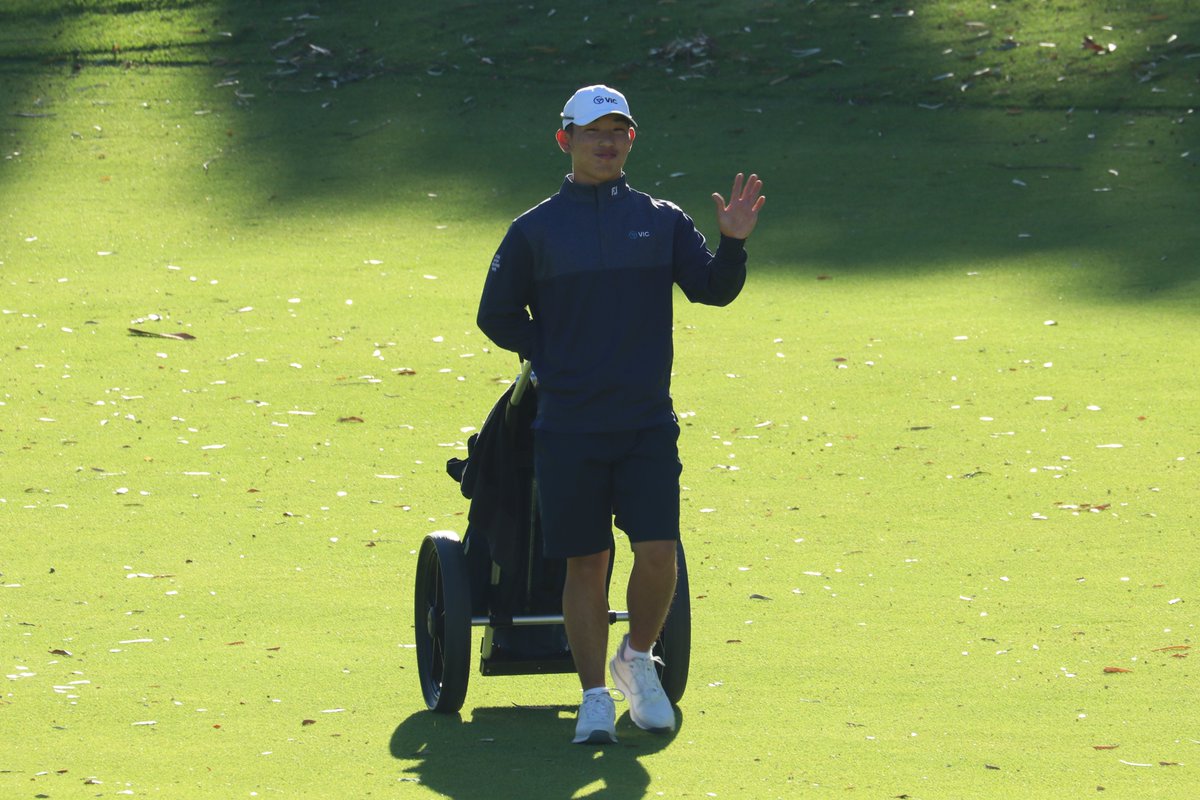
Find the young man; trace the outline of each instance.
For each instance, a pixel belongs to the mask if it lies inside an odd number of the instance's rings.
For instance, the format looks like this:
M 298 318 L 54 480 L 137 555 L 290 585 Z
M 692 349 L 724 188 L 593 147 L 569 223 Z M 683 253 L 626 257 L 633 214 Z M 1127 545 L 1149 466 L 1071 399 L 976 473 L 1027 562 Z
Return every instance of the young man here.
M 626 596 L 630 628 L 608 665 L 615 685 L 630 702 L 630 716 L 637 726 L 660 733 L 675 729 L 675 712 L 662 689 L 650 653 L 663 625 L 674 594 L 679 533 L 679 430 L 669 394 L 672 363 L 673 287 L 678 285 L 690 301 L 720 306 L 730 303 L 745 284 L 745 244 L 764 202 L 759 177 L 736 175 L 729 203 L 713 193 L 721 239 L 714 256 L 689 217 L 676 206 L 629 188 L 623 169 L 637 133 L 626 97 L 610 87 L 598 85 L 580 89 L 566 102 L 556 140 L 572 166 L 558 193 L 514 220 L 495 255 L 484 285 L 476 322 L 494 343 L 531 360 L 538 380 L 538 412 L 534 423 L 535 469 L 546 556 L 568 560 L 563 602 L 565 627 L 584 694 L 577 720 L 575 743 L 615 743 L 615 708 L 603 674 L 608 645 L 607 584 L 613 521 L 628 535 L 634 559 Z

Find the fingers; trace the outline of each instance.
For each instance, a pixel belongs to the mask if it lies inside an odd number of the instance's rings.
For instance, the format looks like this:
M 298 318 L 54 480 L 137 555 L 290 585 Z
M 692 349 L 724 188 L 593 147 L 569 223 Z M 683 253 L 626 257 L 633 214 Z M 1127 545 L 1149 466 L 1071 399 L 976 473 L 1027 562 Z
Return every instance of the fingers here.
M 734 179 L 730 199 L 730 205 L 739 202 L 745 202 L 754 203 L 760 194 L 763 184 L 757 175 L 753 173 L 747 179 L 744 174 L 739 172 Z
M 746 201 L 752 201 L 759 196 L 763 183 L 756 174 L 751 174 L 745 183 L 744 191 L 741 198 Z
M 726 206 L 722 197 L 719 193 L 712 193 L 713 200 L 719 203 L 719 208 L 726 208 L 738 203 L 752 203 L 756 210 L 761 207 L 763 198 L 759 196 L 764 183 L 756 174 L 752 173 L 747 180 L 744 174 L 739 172 L 734 178 L 728 206 Z
M 743 197 L 744 202 L 752 203 L 751 209 L 755 214 L 761 209 L 765 202 L 765 196 L 760 195 L 763 183 L 756 174 L 751 174 L 750 178 L 746 182 Z

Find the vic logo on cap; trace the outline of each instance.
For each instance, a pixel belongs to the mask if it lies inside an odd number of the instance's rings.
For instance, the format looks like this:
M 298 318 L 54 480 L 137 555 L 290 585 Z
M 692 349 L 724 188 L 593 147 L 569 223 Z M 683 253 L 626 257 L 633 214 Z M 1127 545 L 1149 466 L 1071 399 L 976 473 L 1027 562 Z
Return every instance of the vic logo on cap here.
M 593 98 L 593 103 L 597 105 L 610 104 L 616 104 L 619 102 L 616 98 L 610 97 L 606 97 L 598 96 Z

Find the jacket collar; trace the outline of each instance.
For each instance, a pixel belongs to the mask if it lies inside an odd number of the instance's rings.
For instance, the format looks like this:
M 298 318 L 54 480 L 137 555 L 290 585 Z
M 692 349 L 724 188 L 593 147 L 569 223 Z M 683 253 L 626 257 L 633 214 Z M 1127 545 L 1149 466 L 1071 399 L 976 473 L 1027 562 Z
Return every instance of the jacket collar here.
M 601 203 L 614 202 L 623 198 L 631 191 L 626 180 L 626 176 L 623 172 L 620 177 L 611 181 L 595 185 L 576 184 L 569 174 L 564 178 L 560 193 L 566 198 L 578 202 Z

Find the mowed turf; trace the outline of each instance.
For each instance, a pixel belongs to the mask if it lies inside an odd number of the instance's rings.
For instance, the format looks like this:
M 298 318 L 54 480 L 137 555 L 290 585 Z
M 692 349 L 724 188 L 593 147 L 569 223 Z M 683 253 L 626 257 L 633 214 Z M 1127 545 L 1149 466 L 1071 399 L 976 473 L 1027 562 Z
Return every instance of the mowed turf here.
M 7 796 L 316 797 L 1188 797 L 1200 786 L 1196 773 L 1197 375 L 1195 28 L 1182 2 L 1156 8 L 922 5 L 911 18 L 874 2 L 807 9 L 772 3 L 609 9 L 456 5 L 443 12 L 176 3 L 5 5 L 0 150 L 0 461 L 0 794 Z M 680 202 L 713 237 L 710 194 L 743 169 L 761 173 L 768 197 L 744 294 L 726 310 L 677 304 L 675 401 L 684 429 L 683 523 L 694 615 L 691 678 L 675 736 L 652 737 L 619 720 L 620 746 L 597 751 L 568 745 L 577 692 L 573 677 L 473 678 L 461 717 L 425 713 L 417 681 L 411 600 L 415 551 L 426 532 L 465 529 L 466 503 L 443 471 L 517 368 L 473 326 L 481 277 L 510 219 L 554 190 L 567 165 L 551 141 L 558 107 L 575 85 L 599 79 L 627 88 L 642 129 L 628 166 L 633 185 Z M 1085 33 L 1119 44 L 1105 56 L 1078 49 Z M 692 42 L 693 55 L 649 55 L 679 39 Z M 1000 69 L 962 82 L 962 64 Z M 195 339 L 133 337 L 129 328 Z

